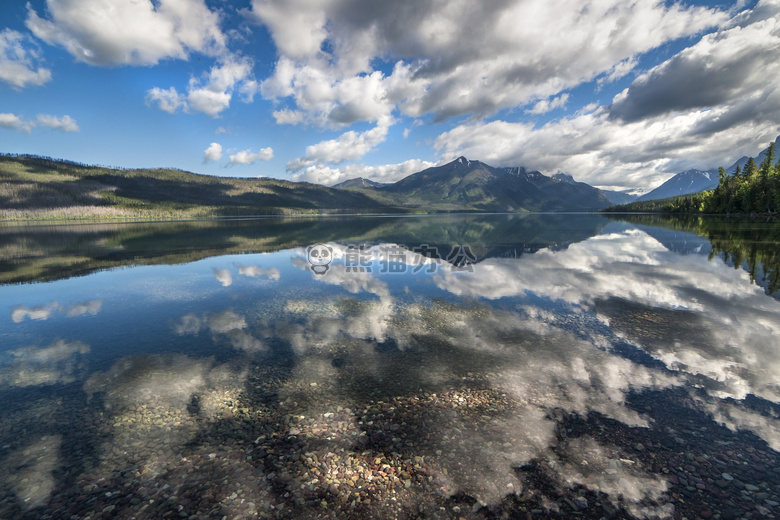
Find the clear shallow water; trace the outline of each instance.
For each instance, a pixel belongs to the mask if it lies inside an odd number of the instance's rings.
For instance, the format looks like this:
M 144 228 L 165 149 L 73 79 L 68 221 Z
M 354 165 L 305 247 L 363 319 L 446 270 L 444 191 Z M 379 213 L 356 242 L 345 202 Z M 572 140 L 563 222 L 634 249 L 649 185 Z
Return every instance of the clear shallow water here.
M 780 302 L 773 295 L 772 241 L 779 225 L 760 223 L 615 221 L 591 215 L 392 217 L 10 227 L 0 231 L 0 517 L 254 518 L 259 517 L 485 517 L 511 515 L 606 517 L 760 517 L 779 514 Z

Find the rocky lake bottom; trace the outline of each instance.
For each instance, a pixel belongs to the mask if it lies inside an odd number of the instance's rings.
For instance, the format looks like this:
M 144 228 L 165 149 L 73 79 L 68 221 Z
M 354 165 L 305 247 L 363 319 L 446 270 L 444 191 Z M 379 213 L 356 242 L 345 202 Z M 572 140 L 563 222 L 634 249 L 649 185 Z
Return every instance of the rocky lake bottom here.
M 780 517 L 780 304 L 750 271 L 709 254 L 709 241 L 694 234 L 602 221 L 583 237 L 566 235 L 576 220 L 564 220 L 545 240 L 514 237 L 509 244 L 477 243 L 490 227 L 519 226 L 523 218 L 408 220 L 406 226 L 431 224 L 453 244 L 471 242 L 467 265 L 419 255 L 420 242 L 372 238 L 362 250 L 349 245 L 358 239 L 326 240 L 315 247 L 333 257 L 312 259 L 313 246 L 284 246 L 260 253 L 244 227 L 218 228 L 239 249 L 213 249 L 193 259 L 189 239 L 167 237 L 162 246 L 147 239 L 131 246 L 147 228 L 125 227 L 121 241 L 107 226 L 60 230 L 56 235 L 68 257 L 44 253 L 34 240 L 40 230 L 0 234 L 0 257 L 17 281 L 0 285 L 0 427 L 0 519 L 65 519 L 444 518 L 723 519 L 770 519 Z M 161 259 L 153 246 L 166 252 L 176 244 L 179 249 Z M 381 259 L 387 250 L 396 255 L 392 264 Z

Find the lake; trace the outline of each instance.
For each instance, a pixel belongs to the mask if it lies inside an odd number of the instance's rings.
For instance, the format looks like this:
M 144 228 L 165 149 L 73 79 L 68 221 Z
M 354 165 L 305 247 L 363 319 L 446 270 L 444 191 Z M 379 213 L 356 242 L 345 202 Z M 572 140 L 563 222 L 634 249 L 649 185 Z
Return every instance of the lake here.
M 777 518 L 780 514 L 780 283 L 780 223 L 701 218 L 673 220 L 644 216 L 535 214 L 303 218 L 142 223 L 0 225 L 0 518 Z

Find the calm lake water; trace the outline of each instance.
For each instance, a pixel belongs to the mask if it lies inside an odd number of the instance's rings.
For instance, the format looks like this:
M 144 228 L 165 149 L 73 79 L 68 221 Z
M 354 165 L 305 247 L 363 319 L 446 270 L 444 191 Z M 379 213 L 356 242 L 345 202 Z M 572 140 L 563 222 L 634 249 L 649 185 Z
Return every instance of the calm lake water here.
M 0 518 L 678 518 L 777 518 L 780 514 L 780 304 L 778 297 L 780 223 L 707 219 L 669 221 L 647 217 L 608 218 L 592 215 L 484 215 L 432 217 L 348 217 L 154 223 L 0 226 Z

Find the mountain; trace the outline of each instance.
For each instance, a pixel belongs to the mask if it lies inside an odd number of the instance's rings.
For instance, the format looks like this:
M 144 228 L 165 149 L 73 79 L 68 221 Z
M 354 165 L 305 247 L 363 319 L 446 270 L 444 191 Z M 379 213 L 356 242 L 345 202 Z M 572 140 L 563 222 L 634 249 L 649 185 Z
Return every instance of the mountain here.
M 640 196 L 624 191 L 601 190 L 611 203 L 616 205 L 625 204 L 636 201 Z
M 510 168 L 496 168 L 480 162 L 460 157 L 450 163 L 418 172 L 379 190 L 382 195 L 398 201 L 405 201 L 406 207 L 423 209 L 489 211 L 585 211 L 603 208 L 611 203 L 601 191 L 591 186 L 573 180 L 548 177 L 539 172 L 520 167 Z
M 208 176 L 172 169 L 127 169 L 93 166 L 42 157 L 0 154 L 0 219 L 103 218 L 180 218 L 222 216 L 340 213 L 472 212 L 587 211 L 611 206 L 609 199 L 599 190 L 559 172 L 553 178 L 523 167 L 497 168 L 461 157 L 451 163 L 417 172 L 393 184 L 385 185 L 364 179 L 353 179 L 341 184 L 336 189 L 309 183 L 297 183 L 267 178 L 245 179 Z
M 382 183 L 370 180 L 362 177 L 358 177 L 341 182 L 330 187 L 337 189 L 369 188 L 381 188 L 388 185 L 388 183 Z
M 636 199 L 638 201 L 644 201 L 668 198 L 686 194 L 694 193 L 705 190 L 712 189 L 718 185 L 719 178 L 717 169 L 703 171 L 696 169 L 690 169 L 675 175 L 658 187 Z
M 676 174 L 661 185 L 653 190 L 636 199 L 638 201 L 644 201 L 662 199 L 713 189 L 718 186 L 719 180 L 718 168 L 706 170 L 692 169 Z M 750 158 L 744 156 L 726 169 L 726 173 L 733 174 L 737 167 L 743 168 Z M 768 151 L 768 147 L 761 151 L 755 159 L 756 164 L 760 164 L 764 159 Z M 780 136 L 778 136 L 775 142 L 776 146 L 780 148 Z

